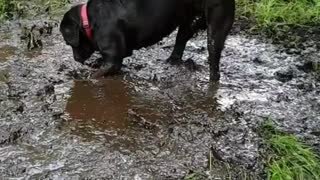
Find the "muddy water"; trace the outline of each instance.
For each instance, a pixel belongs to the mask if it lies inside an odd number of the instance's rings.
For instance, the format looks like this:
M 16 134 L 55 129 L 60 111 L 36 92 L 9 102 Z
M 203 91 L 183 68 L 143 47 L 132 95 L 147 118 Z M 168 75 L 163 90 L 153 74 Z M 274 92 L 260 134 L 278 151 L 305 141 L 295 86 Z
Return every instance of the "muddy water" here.
M 78 179 L 82 178 L 133 179 L 180 179 L 192 171 L 208 171 L 208 155 L 212 153 L 211 175 L 216 178 L 228 178 L 235 179 L 261 172 L 262 168 L 259 152 L 261 140 L 257 133 L 257 126 L 270 116 L 279 127 L 301 137 L 309 144 L 319 149 L 320 111 L 319 81 L 309 67 L 309 61 L 317 62 L 320 56 L 319 51 L 312 46 L 308 46 L 298 54 L 293 54 L 291 50 L 235 34 L 230 36 L 227 41 L 221 64 L 222 77 L 219 85 L 208 84 L 209 74 L 207 62 L 206 33 L 201 34 L 188 43 L 184 59 L 192 58 L 199 68 L 195 72 L 184 66 L 172 66 L 163 62 L 169 55 L 174 44 L 175 33 L 154 46 L 136 51 L 132 57 L 126 59 L 122 75 L 95 81 L 88 80 L 91 69 L 87 66 L 76 63 L 72 58 L 71 49 L 66 46 L 56 27 L 52 35 L 44 39 L 44 49 L 30 53 L 35 56 L 26 55 L 19 45 L 16 33 L 1 32 L 10 39 L 1 44 L 1 54 L 7 60 L 0 63 L 0 72 L 6 72 L 5 81 L 0 81 L 0 179 L 14 178 L 19 179 Z M 18 53 L 7 51 L 7 47 L 18 48 Z
M 125 129 L 129 126 L 127 117 L 128 111 L 130 107 L 131 95 L 128 93 L 124 83 L 120 80 L 108 80 L 100 85 L 96 85 L 91 83 L 87 81 L 76 81 L 70 98 L 66 107 L 66 112 L 69 113 L 71 118 L 75 120 L 79 120 L 78 124 L 87 123 L 91 123 L 97 126 L 94 128 L 111 129 Z

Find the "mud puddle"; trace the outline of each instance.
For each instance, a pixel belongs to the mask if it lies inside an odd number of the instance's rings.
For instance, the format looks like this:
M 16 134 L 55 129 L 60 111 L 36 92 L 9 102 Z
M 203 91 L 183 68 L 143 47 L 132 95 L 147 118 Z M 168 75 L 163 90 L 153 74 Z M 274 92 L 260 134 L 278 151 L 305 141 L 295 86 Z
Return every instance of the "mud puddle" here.
M 132 98 L 124 84 L 121 80 L 106 80 L 102 82 L 97 82 L 100 84 L 95 84 L 88 81 L 76 81 L 70 97 L 67 104 L 66 108 L 66 112 L 69 113 L 71 119 L 75 120 L 77 124 L 92 124 L 96 125 L 94 129 L 120 129 L 125 129 L 129 126 L 128 117 L 127 119 L 128 110 L 131 105 L 131 98 Z
M 151 129 L 156 130 L 166 120 L 168 104 L 155 99 L 149 100 L 135 92 L 132 83 L 120 77 L 115 78 L 99 80 L 98 81 L 76 80 L 74 86 L 71 91 L 71 96 L 68 100 L 66 107 L 66 114 L 69 121 L 68 125 L 72 127 L 74 133 L 81 136 L 86 139 L 92 139 L 96 135 L 101 135 L 103 134 L 110 139 L 113 137 L 119 136 L 119 134 L 126 134 L 134 142 L 137 135 L 144 129 Z
M 0 62 L 0 72 L 6 72 L 5 81 L 0 81 L 0 178 L 5 179 L 11 178 L 20 179 L 75 179 L 86 178 L 97 179 L 101 178 L 114 179 L 181 179 L 188 174 L 197 171 L 204 171 L 207 178 L 238 179 L 261 173 L 263 169 L 259 152 L 261 139 L 257 134 L 257 128 L 266 118 L 271 117 L 279 127 L 298 135 L 308 143 L 319 149 L 320 115 L 319 82 L 309 66 L 309 61 L 317 63 L 320 55 L 317 49 L 307 47 L 298 54 L 293 54 L 284 48 L 237 35 L 229 35 L 221 64 L 222 77 L 219 85 L 210 85 L 208 72 L 206 44 L 206 33 L 201 33 L 188 43 L 184 59 L 193 59 L 199 69 L 194 71 L 184 66 L 171 66 L 164 61 L 169 56 L 174 44 L 175 33 L 156 45 L 134 52 L 134 55 L 126 59 L 122 75 L 94 81 L 87 79 L 91 69 L 87 66 L 79 64 L 73 60 L 70 47 L 66 46 L 56 27 L 51 36 L 43 39 L 43 49 L 34 56 L 27 56 L 23 53 L 16 53 L 7 57 L 5 62 Z M 6 40 L 7 47 L 17 47 L 17 36 L 11 35 L 12 41 Z

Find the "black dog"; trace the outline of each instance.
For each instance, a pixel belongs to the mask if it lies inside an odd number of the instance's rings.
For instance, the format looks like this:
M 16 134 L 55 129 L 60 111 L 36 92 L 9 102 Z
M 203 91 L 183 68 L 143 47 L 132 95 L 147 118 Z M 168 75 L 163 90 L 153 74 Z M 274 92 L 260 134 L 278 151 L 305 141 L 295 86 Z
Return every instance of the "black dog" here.
M 103 61 L 99 71 L 92 76 L 95 78 L 109 74 L 115 73 L 121 69 L 123 58 L 132 55 L 132 50 L 152 45 L 160 41 L 163 37 L 167 36 L 179 27 L 175 45 L 172 53 L 168 60 L 171 63 L 177 63 L 181 60 L 187 42 L 199 29 L 207 29 L 208 35 L 208 44 L 210 71 L 210 80 L 214 81 L 218 81 L 220 77 L 219 70 L 220 59 L 226 38 L 229 33 L 234 21 L 235 7 L 235 0 L 91 0 L 85 5 L 79 5 L 71 8 L 64 16 L 60 26 L 60 30 L 67 44 L 72 47 L 75 60 L 82 63 L 87 59 L 97 50 L 101 53 Z

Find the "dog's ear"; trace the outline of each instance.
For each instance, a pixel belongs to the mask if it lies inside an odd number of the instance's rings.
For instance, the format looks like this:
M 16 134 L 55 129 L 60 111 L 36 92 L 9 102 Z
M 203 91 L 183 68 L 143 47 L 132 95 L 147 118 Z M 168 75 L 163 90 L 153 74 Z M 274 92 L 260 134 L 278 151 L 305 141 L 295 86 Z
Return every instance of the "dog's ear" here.
M 61 23 L 60 30 L 67 44 L 72 46 L 75 47 L 79 46 L 79 32 L 80 30 L 79 25 L 74 22 L 70 22 L 69 20 L 69 23 Z

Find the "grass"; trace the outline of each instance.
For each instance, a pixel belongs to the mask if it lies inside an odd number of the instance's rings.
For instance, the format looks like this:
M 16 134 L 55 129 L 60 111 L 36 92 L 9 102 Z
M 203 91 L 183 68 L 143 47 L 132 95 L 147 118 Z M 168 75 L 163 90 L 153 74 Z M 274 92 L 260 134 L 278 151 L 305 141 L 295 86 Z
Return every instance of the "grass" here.
M 44 14 L 46 13 L 52 15 L 50 14 L 55 14 L 55 12 L 59 11 L 60 8 L 71 2 L 68 1 L 70 0 L 35 0 L 31 1 L 27 0 L 0 0 L 0 20 L 6 19 L 10 19 L 14 17 L 21 18 L 21 17 L 30 16 L 35 16 L 40 14 Z
M 237 4 L 237 12 L 240 17 L 252 20 L 256 23 L 256 27 L 261 28 L 269 28 L 288 26 L 306 26 L 312 24 L 319 24 L 320 18 L 320 0 L 236 0 Z
M 275 129 L 270 120 L 267 123 L 263 125 L 263 134 L 266 139 L 269 154 L 265 158 L 265 162 L 267 170 L 268 178 L 270 180 L 320 180 L 320 161 L 319 157 L 312 148 L 301 142 L 298 138 L 294 136 L 280 131 Z
M 13 7 L 12 8 L 12 4 L 10 0 L 0 0 L 0 19 L 5 19 L 3 18 L 8 17 L 9 13 L 11 12 Z

